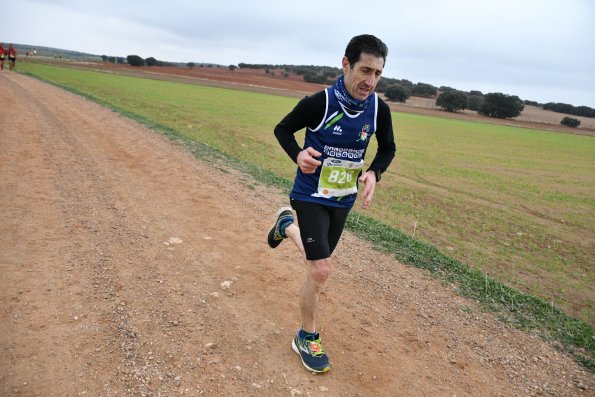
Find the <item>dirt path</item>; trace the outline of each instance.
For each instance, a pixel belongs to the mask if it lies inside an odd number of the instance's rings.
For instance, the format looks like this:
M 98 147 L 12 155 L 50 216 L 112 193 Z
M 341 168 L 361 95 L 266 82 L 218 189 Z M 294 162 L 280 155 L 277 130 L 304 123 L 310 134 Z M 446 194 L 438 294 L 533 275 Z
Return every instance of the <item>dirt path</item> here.
M 248 177 L 198 160 L 160 136 L 93 103 L 25 76 L 5 73 L 0 76 L 0 121 L 0 317 L 0 396 L 170 396 L 174 395 L 273 396 L 508 396 L 543 395 L 562 396 L 593 395 L 595 380 L 571 360 L 536 338 L 505 326 L 417 269 L 408 268 L 347 234 L 342 239 L 331 279 L 322 300 L 320 326 L 334 369 L 321 377 L 305 371 L 289 344 L 298 324 L 297 293 L 302 273 L 298 252 L 287 242 L 271 251 L 264 239 L 277 207 L 287 202 L 280 192 L 256 185 Z

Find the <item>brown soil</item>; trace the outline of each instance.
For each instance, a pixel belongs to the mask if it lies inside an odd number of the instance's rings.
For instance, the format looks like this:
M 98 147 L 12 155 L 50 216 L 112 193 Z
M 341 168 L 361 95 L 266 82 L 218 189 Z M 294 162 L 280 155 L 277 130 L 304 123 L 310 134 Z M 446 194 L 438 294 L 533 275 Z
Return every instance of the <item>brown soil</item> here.
M 303 269 L 297 250 L 287 242 L 272 251 L 264 239 L 277 208 L 288 201 L 281 192 L 261 186 L 246 176 L 195 157 L 161 136 L 94 103 L 28 77 L 4 72 L 0 77 L 0 90 L 3 94 L 0 119 L 0 249 L 0 396 L 169 396 L 176 395 L 269 396 L 592 396 L 595 379 L 568 357 L 540 339 L 507 326 L 419 270 L 406 267 L 346 232 L 334 258 L 334 272 L 321 299 L 320 328 L 334 367 L 327 375 L 315 376 L 305 370 L 289 344 L 299 324 L 297 296 Z

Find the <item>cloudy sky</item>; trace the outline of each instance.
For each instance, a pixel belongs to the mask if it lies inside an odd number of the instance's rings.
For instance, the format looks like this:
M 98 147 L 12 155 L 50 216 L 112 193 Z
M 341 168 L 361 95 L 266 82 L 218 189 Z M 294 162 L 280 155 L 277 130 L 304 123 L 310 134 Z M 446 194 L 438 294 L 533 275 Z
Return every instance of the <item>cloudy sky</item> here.
M 483 92 L 501 92 L 540 102 L 560 102 L 595 107 L 595 0 L 356 0 L 302 0 L 298 1 L 268 0 L 219 0 L 215 1 L 183 0 L 154 1 L 150 0 L 20 0 L 3 2 L 0 26 L 0 41 L 61 48 L 102 55 L 125 56 L 132 54 L 168 61 L 212 62 L 225 65 L 245 63 L 339 66 L 346 44 L 353 35 L 368 33 L 376 35 L 388 44 L 389 53 L 384 76 Z

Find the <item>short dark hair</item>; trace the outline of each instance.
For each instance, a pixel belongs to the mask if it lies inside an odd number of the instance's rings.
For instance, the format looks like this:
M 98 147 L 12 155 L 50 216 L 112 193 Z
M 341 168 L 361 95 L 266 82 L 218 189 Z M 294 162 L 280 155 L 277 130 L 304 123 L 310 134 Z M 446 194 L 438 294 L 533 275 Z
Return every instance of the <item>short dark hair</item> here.
M 345 56 L 347 58 L 351 68 L 359 61 L 362 52 L 363 53 L 370 54 L 378 57 L 382 57 L 385 63 L 388 52 L 388 49 L 385 43 L 384 43 L 378 38 L 372 35 L 366 34 L 353 37 L 348 44 L 345 51 Z

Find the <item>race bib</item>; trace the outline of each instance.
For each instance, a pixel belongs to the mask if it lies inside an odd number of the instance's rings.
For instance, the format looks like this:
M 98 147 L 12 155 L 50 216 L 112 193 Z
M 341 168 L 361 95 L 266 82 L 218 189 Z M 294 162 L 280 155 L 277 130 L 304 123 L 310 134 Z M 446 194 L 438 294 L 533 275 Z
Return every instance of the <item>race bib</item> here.
M 323 162 L 319 181 L 318 190 L 315 196 L 320 197 L 340 197 L 352 194 L 357 193 L 357 178 L 363 166 L 363 160 L 356 162 L 331 158 L 327 158 Z

